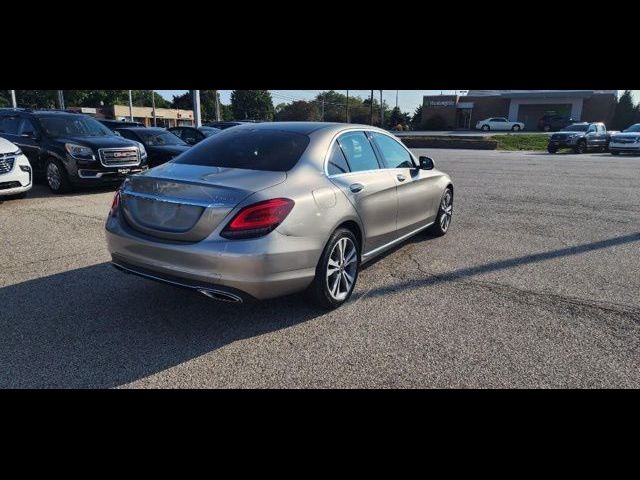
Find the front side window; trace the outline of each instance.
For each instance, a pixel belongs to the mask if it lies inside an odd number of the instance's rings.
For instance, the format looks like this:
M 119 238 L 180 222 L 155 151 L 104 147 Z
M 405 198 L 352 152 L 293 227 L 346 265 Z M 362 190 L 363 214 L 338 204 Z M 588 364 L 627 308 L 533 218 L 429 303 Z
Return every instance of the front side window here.
M 54 138 L 61 137 L 76 137 L 115 136 L 114 132 L 99 122 L 90 117 L 79 115 L 71 114 L 69 115 L 52 115 L 39 117 L 40 124 L 47 135 Z
M 20 135 L 30 135 L 30 136 L 35 134 L 35 128 L 30 120 L 26 118 L 23 118 L 22 121 L 20 129 Z
M 327 171 L 329 175 L 335 175 L 339 174 L 348 173 L 350 169 L 340 145 L 334 143 L 328 160 L 327 167 Z
M 202 165 L 216 167 L 268 171 L 287 171 L 293 168 L 297 163 L 311 141 L 307 135 L 279 130 L 265 130 L 245 128 L 230 128 L 224 132 L 212 136 L 208 141 L 199 143 L 173 161 L 178 164 Z
M 380 168 L 372 146 L 364 132 L 350 132 L 344 134 L 339 138 L 339 142 L 345 155 L 352 172 L 374 170 Z
M 16 116 L 7 116 L 0 119 L 0 133 L 2 133 L 14 135 L 18 134 L 20 122 L 20 118 Z
M 382 154 L 384 165 L 385 163 L 386 168 L 413 168 L 414 166 L 411 156 L 407 150 L 394 139 L 386 135 L 380 133 L 374 132 L 373 137 L 374 141 Z

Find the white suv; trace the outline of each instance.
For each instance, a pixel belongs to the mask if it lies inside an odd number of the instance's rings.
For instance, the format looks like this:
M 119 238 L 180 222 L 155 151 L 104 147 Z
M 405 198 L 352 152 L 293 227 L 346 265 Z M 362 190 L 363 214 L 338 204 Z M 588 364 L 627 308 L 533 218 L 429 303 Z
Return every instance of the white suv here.
M 13 195 L 24 196 L 27 191 L 31 189 L 33 181 L 33 175 L 31 166 L 27 158 L 22 152 L 18 146 L 1 137 L 0 140 L 0 197 Z

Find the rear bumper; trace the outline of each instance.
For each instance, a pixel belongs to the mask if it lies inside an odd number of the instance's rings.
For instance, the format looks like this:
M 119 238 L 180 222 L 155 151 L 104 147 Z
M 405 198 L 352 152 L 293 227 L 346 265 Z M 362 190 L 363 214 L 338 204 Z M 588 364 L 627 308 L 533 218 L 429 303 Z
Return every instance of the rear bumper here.
M 197 290 L 204 289 L 230 291 L 244 299 L 264 299 L 277 297 L 301 291 L 308 287 L 315 275 L 315 269 L 322 250 L 318 243 L 311 239 L 286 236 L 275 231 L 262 238 L 249 240 L 229 240 L 214 238 L 195 243 L 185 243 L 161 240 L 142 235 L 117 218 L 109 218 L 106 227 L 106 240 L 114 265 L 149 278 Z

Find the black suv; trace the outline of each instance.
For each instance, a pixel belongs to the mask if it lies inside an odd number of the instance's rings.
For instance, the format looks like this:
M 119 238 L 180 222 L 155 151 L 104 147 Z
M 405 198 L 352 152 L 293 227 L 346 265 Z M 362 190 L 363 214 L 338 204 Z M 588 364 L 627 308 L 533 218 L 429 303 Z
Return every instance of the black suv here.
M 576 121 L 568 116 L 553 114 L 548 114 L 540 118 L 538 122 L 538 130 L 547 132 L 552 131 L 558 131 L 570 125 Z
M 119 136 L 93 118 L 85 115 L 54 110 L 0 109 L 0 136 L 18 145 L 28 158 L 34 170 L 34 176 L 45 175 L 47 183 L 53 192 L 58 193 L 69 191 L 76 185 L 95 185 L 121 182 L 129 173 L 136 173 L 147 169 L 147 154 L 142 144 Z

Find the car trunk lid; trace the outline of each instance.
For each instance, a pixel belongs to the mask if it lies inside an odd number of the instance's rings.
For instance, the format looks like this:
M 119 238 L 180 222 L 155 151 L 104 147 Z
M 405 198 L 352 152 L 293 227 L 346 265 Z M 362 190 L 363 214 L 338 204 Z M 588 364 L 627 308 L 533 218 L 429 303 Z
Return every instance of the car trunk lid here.
M 130 178 L 124 184 L 121 192 L 122 210 L 127 223 L 133 228 L 147 235 L 170 240 L 190 242 L 196 242 L 205 239 L 241 201 L 256 192 L 280 183 L 286 179 L 286 173 L 189 165 L 182 165 L 169 163 Z

